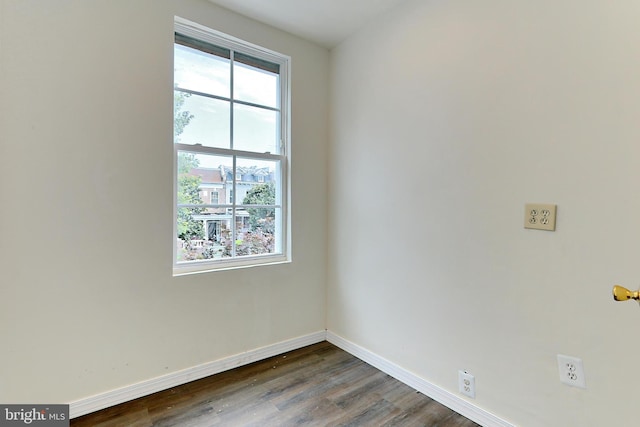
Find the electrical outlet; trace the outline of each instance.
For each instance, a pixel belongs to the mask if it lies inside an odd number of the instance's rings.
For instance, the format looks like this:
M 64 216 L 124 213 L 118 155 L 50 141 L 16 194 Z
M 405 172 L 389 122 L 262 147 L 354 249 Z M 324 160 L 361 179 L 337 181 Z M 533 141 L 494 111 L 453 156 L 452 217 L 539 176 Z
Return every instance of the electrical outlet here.
M 465 371 L 459 371 L 458 379 L 459 389 L 460 392 L 468 397 L 475 398 L 475 380 L 474 376 Z
M 525 205 L 524 226 L 525 228 L 551 231 L 555 231 L 556 221 L 556 216 L 557 206 L 554 204 L 544 204 L 530 203 Z
M 569 356 L 558 354 L 557 356 L 559 371 L 560 381 L 571 386 L 586 389 L 585 377 L 583 363 L 581 359 Z

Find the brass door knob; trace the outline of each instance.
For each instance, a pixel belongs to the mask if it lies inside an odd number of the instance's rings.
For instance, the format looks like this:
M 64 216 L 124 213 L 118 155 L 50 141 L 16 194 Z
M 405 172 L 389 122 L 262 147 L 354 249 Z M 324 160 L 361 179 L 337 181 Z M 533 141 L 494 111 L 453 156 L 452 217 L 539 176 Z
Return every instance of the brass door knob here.
M 619 285 L 615 285 L 613 288 L 613 296 L 614 300 L 619 301 L 625 301 L 631 299 L 640 300 L 640 291 L 631 291 Z

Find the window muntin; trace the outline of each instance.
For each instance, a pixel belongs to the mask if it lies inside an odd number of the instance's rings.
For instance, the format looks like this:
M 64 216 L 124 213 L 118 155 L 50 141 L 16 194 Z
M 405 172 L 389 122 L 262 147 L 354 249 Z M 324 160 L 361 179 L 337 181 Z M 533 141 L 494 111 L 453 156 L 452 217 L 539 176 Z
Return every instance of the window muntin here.
M 175 225 L 177 241 L 175 252 L 174 274 L 283 261 L 288 259 L 286 242 L 288 226 L 286 201 L 288 160 L 285 141 L 287 117 L 287 58 L 207 32 L 177 23 L 176 28 L 174 88 L 176 103 L 174 145 L 176 149 L 176 206 Z M 216 188 L 217 199 L 213 192 L 207 193 L 206 188 Z

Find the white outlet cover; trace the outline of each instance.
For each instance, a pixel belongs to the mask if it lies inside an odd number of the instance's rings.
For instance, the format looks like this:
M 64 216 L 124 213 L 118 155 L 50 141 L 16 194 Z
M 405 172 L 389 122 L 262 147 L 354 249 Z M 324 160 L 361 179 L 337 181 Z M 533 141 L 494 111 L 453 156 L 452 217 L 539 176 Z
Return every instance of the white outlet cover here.
M 555 231 L 556 226 L 557 204 L 526 203 L 525 205 L 524 220 L 524 228 L 551 231 Z
M 558 354 L 557 356 L 560 380 L 561 382 L 570 386 L 586 389 L 586 384 L 583 363 L 581 359 L 569 356 Z
M 458 373 L 458 378 L 459 392 L 467 396 L 475 399 L 475 380 L 474 376 L 465 371 L 460 370 Z

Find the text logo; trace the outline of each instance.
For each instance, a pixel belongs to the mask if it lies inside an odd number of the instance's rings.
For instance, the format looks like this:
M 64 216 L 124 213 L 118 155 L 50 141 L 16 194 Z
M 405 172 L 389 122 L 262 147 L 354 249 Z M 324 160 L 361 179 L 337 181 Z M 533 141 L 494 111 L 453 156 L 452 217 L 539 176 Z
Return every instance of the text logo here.
M 0 427 L 32 426 L 37 427 L 69 427 L 69 405 L 61 405 L 57 404 L 53 405 L 20 405 L 12 404 L 10 405 L 0 405 Z

